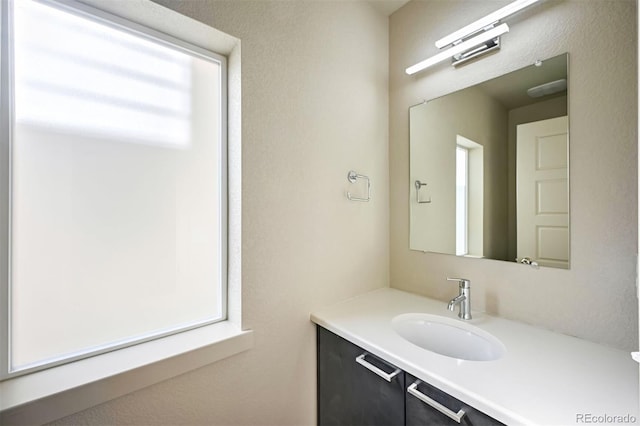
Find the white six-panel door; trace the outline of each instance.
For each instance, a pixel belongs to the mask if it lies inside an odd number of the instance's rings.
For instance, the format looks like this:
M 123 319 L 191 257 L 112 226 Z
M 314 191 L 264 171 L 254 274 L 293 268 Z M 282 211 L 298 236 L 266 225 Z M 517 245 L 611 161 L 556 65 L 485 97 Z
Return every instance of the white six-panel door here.
M 567 116 L 517 125 L 517 259 L 528 258 L 542 266 L 550 266 L 568 268 L 569 250 L 568 157 L 568 123 Z

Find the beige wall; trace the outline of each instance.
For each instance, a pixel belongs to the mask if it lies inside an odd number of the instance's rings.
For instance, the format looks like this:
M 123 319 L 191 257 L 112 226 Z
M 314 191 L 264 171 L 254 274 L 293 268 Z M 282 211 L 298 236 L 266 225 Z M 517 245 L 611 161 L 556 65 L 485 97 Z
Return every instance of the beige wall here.
M 455 191 L 450 190 L 456 186 L 456 164 L 455 151 L 457 134 L 483 146 L 483 212 L 479 213 L 485 219 L 483 228 L 476 231 L 483 236 L 483 247 L 470 254 L 505 259 L 507 241 L 504 237 L 507 231 L 506 209 L 507 201 L 507 110 L 497 101 L 478 88 L 473 87 L 411 108 L 410 117 L 411 160 L 410 169 L 410 185 L 418 179 L 429 184 L 421 190 L 421 198 L 432 198 L 432 204 L 417 204 L 415 196 L 415 187 L 411 185 L 411 228 L 410 245 L 413 249 L 441 253 L 456 253 L 456 206 Z
M 445 281 L 446 276 L 462 276 L 471 279 L 474 307 L 505 317 L 537 325 L 604 344 L 626 349 L 637 348 L 638 307 L 635 296 L 635 258 L 637 238 L 637 110 L 636 3 L 632 0 L 550 0 L 537 5 L 509 20 L 511 32 L 504 36 L 501 51 L 474 63 L 455 69 L 444 63 L 414 76 L 404 75 L 404 68 L 435 53 L 434 40 L 504 5 L 509 1 L 435 0 L 414 0 L 392 15 L 390 21 L 390 232 L 391 286 L 445 300 L 454 296 L 458 289 Z M 409 178 L 408 107 L 426 99 L 430 99 L 565 52 L 569 52 L 569 92 L 571 184 L 571 270 L 535 269 L 513 263 L 422 253 L 409 250 Z
M 166 1 L 162 3 L 239 38 L 242 44 L 242 206 L 243 210 L 242 259 L 243 326 L 255 330 L 255 346 L 252 350 L 61 420 L 56 424 L 243 424 L 302 425 L 315 423 L 315 330 L 309 320 L 310 311 L 371 289 L 389 285 L 388 221 L 388 19 L 364 2 L 202 1 Z M 357 191 L 345 178 L 351 168 L 372 178 L 372 202 L 366 203 L 349 202 L 345 196 L 346 190 Z

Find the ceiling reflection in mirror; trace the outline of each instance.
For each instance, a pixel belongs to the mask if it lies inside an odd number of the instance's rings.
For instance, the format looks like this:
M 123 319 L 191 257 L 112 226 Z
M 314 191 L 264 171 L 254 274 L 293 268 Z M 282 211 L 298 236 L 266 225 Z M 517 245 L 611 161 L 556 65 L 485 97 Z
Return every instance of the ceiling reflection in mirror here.
M 493 79 L 410 108 L 410 248 L 414 250 L 524 263 L 544 267 L 569 268 L 569 210 L 567 53 Z

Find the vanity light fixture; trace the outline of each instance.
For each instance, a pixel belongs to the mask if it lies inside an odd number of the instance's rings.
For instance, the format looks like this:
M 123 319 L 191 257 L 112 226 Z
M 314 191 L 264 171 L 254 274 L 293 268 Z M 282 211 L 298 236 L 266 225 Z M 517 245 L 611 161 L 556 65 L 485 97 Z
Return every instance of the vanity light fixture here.
M 435 42 L 436 47 L 440 49 L 448 47 L 450 48 L 405 70 L 407 74 L 413 74 L 449 58 L 453 58 L 453 66 L 458 65 L 478 56 L 500 48 L 500 35 L 508 32 L 508 27 L 505 23 L 498 25 L 501 20 L 541 0 L 517 0 L 504 7 L 446 36 Z
M 498 10 L 450 34 L 435 42 L 435 46 L 440 49 L 452 45 L 456 44 L 465 38 L 494 25 L 503 19 L 541 0 L 517 0 Z
M 491 47 L 490 44 L 494 44 L 494 40 L 501 35 L 509 31 L 509 26 L 505 23 L 500 25 L 470 39 L 455 45 L 449 49 L 439 53 L 432 57 L 422 61 L 406 69 L 406 73 L 410 75 L 425 69 L 438 63 L 446 59 L 450 58 L 467 51 L 474 48 L 479 48 L 483 50 Z M 482 47 L 483 43 L 484 43 L 485 48 Z

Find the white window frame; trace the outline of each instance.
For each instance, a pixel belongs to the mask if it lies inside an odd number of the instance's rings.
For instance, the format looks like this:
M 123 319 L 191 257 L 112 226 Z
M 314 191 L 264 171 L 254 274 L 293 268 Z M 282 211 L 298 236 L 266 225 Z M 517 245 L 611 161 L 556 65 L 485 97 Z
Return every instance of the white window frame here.
M 240 201 L 236 193 L 231 207 L 225 204 L 224 213 L 229 208 L 233 224 L 233 241 L 229 240 L 227 230 L 229 217 L 225 214 L 224 241 L 228 242 L 234 258 L 230 260 L 225 249 L 224 265 L 230 265 L 233 276 L 226 294 L 229 318 L 223 321 L 94 356 L 17 377 L 11 377 L 0 382 L 0 423 L 44 423 L 70 414 L 251 348 L 254 344 L 252 331 L 243 331 L 240 322 Z M 98 0 L 85 0 L 101 9 L 71 0 L 55 0 L 55 4 L 98 16 L 133 30 L 153 35 L 192 50 L 198 44 L 234 57 L 234 69 L 239 75 L 240 49 L 239 40 L 149 1 L 126 4 L 122 2 L 102 3 Z M 8 329 L 9 314 L 5 308 L 9 302 L 9 243 L 10 205 L 2 201 L 0 208 L 0 342 L 8 342 Z M 233 170 L 224 173 L 224 186 L 228 187 L 227 173 L 232 173 L 234 191 L 240 190 L 239 104 L 240 80 L 234 78 L 234 139 L 238 145 L 232 152 Z M 0 200 L 10 200 L 10 134 L 4 134 L 0 142 Z M 9 77 L 4 43 L 0 67 L 0 81 L 3 87 L 8 87 Z M 8 25 L 7 2 L 0 2 L 0 28 L 4 33 Z M 5 112 L 10 110 L 10 99 L 3 90 L 0 100 L 0 108 Z M 1 129 L 10 129 L 10 117 L 5 113 L 0 115 Z M 8 369 L 8 351 L 3 349 L 0 358 L 3 368 Z M 225 113 L 224 122 L 228 124 L 227 104 L 222 109 Z M 223 98 L 226 102 L 228 94 L 225 90 Z M 223 140 L 228 141 L 226 132 Z
M 468 244 L 469 224 L 468 226 L 469 207 L 468 209 L 469 199 L 468 193 L 469 189 L 469 149 L 461 145 L 456 145 L 456 255 L 467 255 L 469 251 Z M 461 152 L 464 157 L 464 164 L 463 168 L 464 176 L 463 198 L 464 202 L 462 207 L 459 204 L 460 198 L 458 192 L 458 188 L 457 177 L 460 172 L 460 164 L 458 160 L 458 156 Z
M 221 318 L 207 321 L 183 327 L 177 326 L 170 330 L 157 334 L 151 334 L 113 345 L 105 345 L 99 349 L 81 351 L 77 354 L 54 361 L 40 363 L 36 366 L 9 371 L 11 359 L 3 360 L 0 366 L 0 380 L 44 369 L 140 343 L 217 322 L 226 320 L 227 316 L 226 298 L 227 294 L 227 188 L 226 107 L 227 91 L 226 58 L 216 53 L 117 17 L 111 16 L 99 10 L 68 2 L 62 3 L 52 0 L 34 0 L 41 3 L 100 24 L 144 38 L 173 49 L 178 49 L 190 55 L 217 63 L 220 67 L 221 125 L 219 137 L 221 142 L 220 156 L 218 160 L 220 185 L 220 216 L 219 225 L 221 238 L 219 247 L 220 251 Z M 1 112 L 4 117 L 12 117 L 14 113 L 11 90 L 13 77 L 9 69 L 13 64 L 12 48 L 2 45 L 9 59 L 3 62 L 3 74 L 7 75 L 5 90 L 1 90 L 4 96 Z M 8 223 L 3 223 L 3 228 L 8 229 L 8 238 L 2 240 L 2 244 L 6 244 L 9 261 L 7 271 L 2 278 L 3 293 L 5 293 L 10 305 L 11 295 L 11 210 L 7 213 Z M 10 306 L 3 310 L 10 316 L 4 320 L 2 325 L 6 332 L 2 335 L 8 339 L 0 341 L 3 358 L 10 352 L 11 337 Z M 10 125 L 2 128 L 3 140 L 9 143 L 9 153 L 13 142 Z M 8 1 L 3 11 L 8 17 L 2 19 L 7 21 L 9 30 L 12 31 L 12 23 L 10 19 L 12 2 Z M 1 203 L 11 209 L 11 187 L 8 188 L 9 198 L 3 199 Z M 11 164 L 6 168 L 9 172 L 8 182 L 11 186 Z M 7 44 L 6 37 L 2 42 Z
M 483 257 L 483 234 L 484 230 L 483 219 L 484 210 L 483 206 L 484 176 L 484 149 L 482 145 L 472 140 L 460 135 L 456 135 L 456 145 L 457 149 L 465 150 L 466 154 L 466 189 L 465 193 L 466 201 L 466 217 L 464 221 L 466 228 L 466 253 L 462 254 L 463 256 L 476 257 Z

